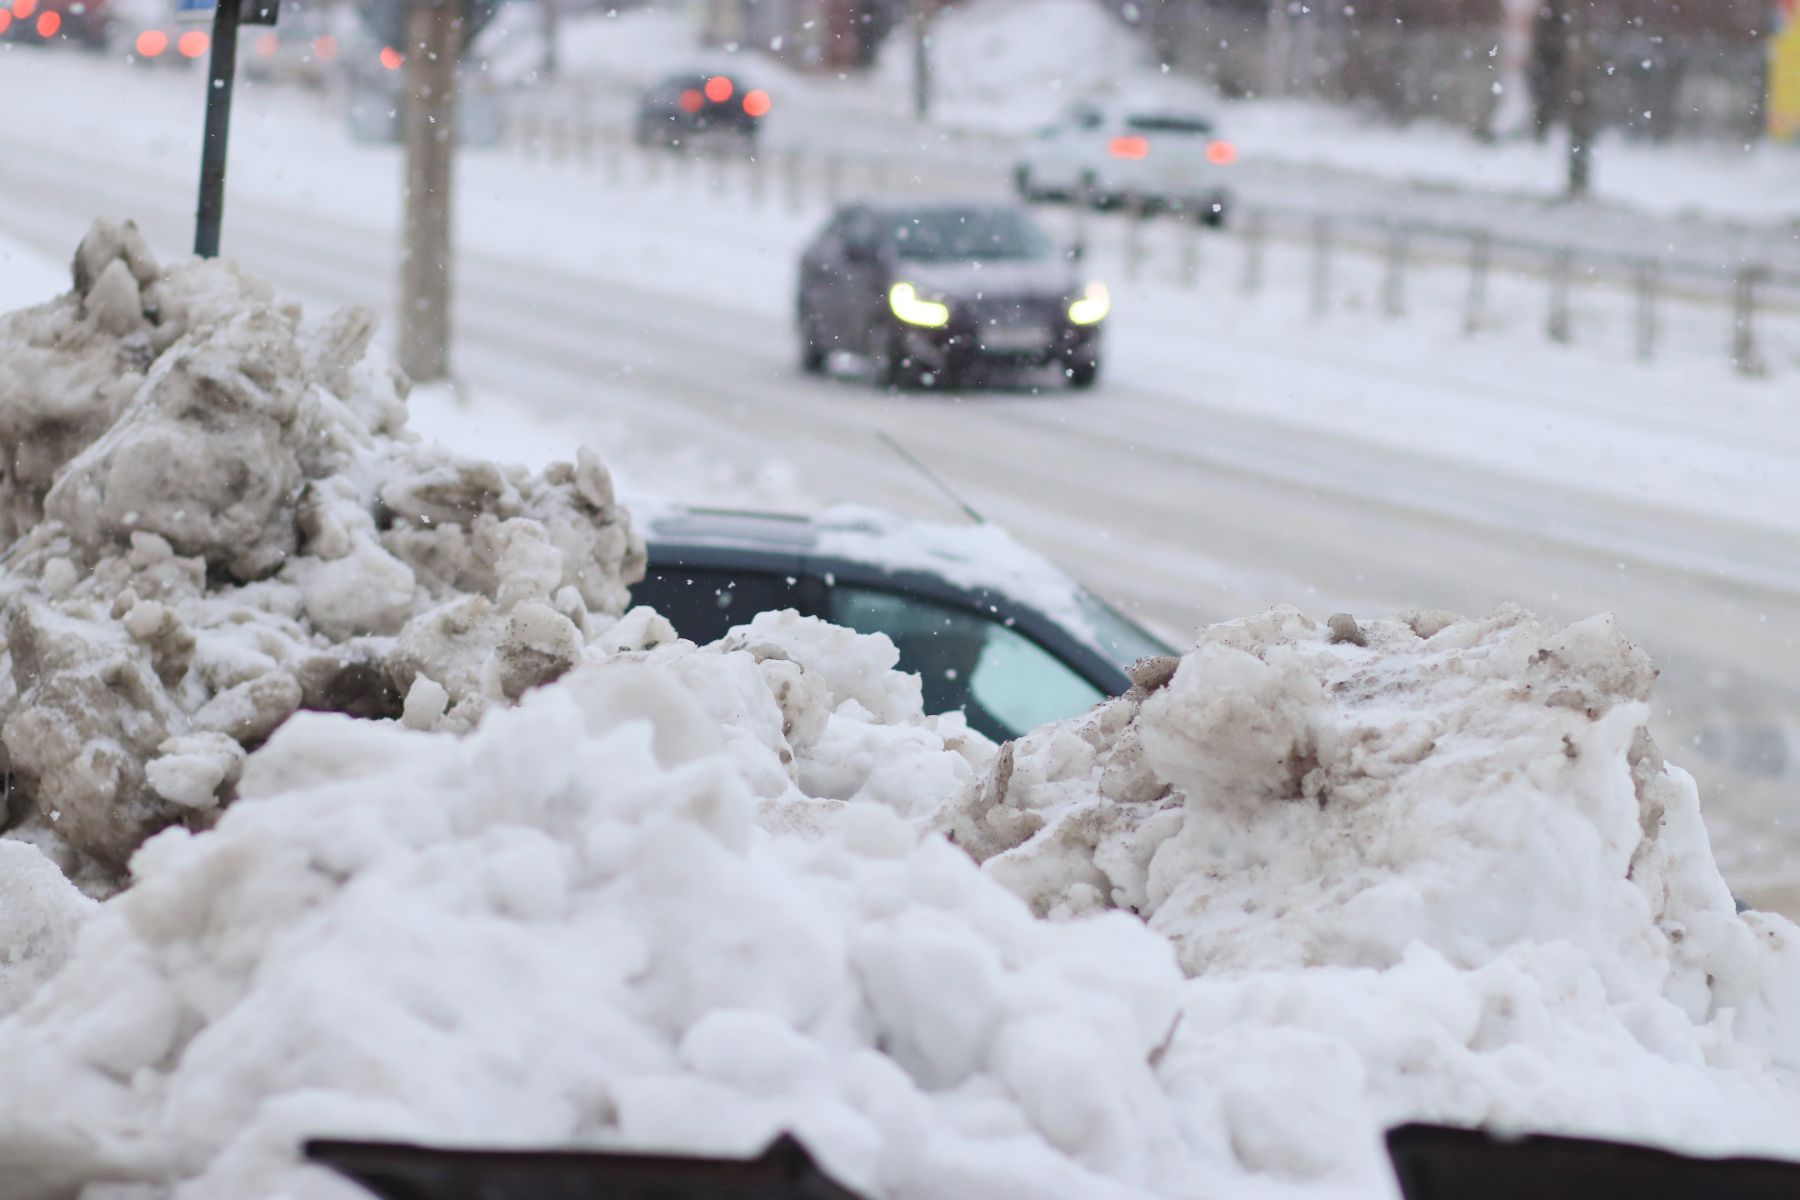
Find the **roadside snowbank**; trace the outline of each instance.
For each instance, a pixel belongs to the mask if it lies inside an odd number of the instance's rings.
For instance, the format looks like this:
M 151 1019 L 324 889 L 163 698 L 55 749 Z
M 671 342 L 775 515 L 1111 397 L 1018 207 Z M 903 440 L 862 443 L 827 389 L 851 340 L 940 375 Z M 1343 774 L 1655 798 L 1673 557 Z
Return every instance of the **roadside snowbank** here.
M 1800 934 L 1784 919 L 1736 912 L 1712 862 L 1691 780 L 1663 762 L 1641 729 L 1655 669 L 1603 617 L 1560 630 L 1523 613 L 1318 624 L 1287 610 L 1209 629 L 1187 656 L 1140 663 L 1133 694 L 997 750 L 953 716 L 929 716 L 888 640 L 774 612 L 700 648 L 647 609 L 621 610 L 637 545 L 592 458 L 533 477 L 439 454 L 405 435 L 400 388 L 364 355 L 366 318 L 352 312 L 310 327 L 225 263 L 155 267 L 126 227 L 89 236 L 71 296 L 0 321 L 0 419 L 7 421 L 4 725 L 9 768 L 37 809 L 0 842 L 0 1196 L 142 1195 L 350 1197 L 354 1190 L 295 1161 L 301 1139 L 321 1135 L 748 1151 L 790 1128 L 844 1181 L 877 1196 L 1387 1196 L 1379 1130 L 1409 1116 L 1642 1136 L 1684 1147 L 1800 1153 Z M 51 864 L 112 863 L 164 824 L 130 858 L 131 886 L 96 905 Z

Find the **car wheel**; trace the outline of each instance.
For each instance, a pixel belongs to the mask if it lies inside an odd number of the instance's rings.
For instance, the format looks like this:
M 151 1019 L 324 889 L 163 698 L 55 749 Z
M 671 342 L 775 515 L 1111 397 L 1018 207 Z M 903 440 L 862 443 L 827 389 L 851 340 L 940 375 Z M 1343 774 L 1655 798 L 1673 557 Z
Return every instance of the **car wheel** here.
M 908 381 L 908 368 L 898 333 L 883 332 L 877 334 L 870 356 L 872 379 L 877 387 L 890 392 L 900 391 Z
M 803 370 L 810 374 L 820 374 L 824 372 L 828 352 L 822 337 L 809 317 L 802 313 L 799 322 L 800 350 L 800 364 Z
M 1092 171 L 1083 172 L 1076 185 L 1076 198 L 1077 202 L 1091 209 L 1099 210 L 1104 208 L 1106 197 L 1099 191 L 1097 178 Z
M 1079 390 L 1086 390 L 1093 387 L 1099 374 L 1099 359 L 1072 360 L 1065 363 L 1065 372 L 1070 387 Z
M 1029 168 L 1023 164 L 1015 166 L 1014 177 L 1015 191 L 1019 198 L 1028 203 L 1034 202 L 1040 198 L 1038 193 L 1032 188 L 1031 174 Z

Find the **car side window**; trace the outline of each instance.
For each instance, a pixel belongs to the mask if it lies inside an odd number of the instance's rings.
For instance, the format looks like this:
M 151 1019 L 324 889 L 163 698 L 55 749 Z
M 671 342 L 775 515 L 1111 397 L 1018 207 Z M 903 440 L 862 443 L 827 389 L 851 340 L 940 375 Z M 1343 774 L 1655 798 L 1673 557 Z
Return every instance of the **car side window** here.
M 1038 644 L 997 619 L 922 598 L 875 589 L 839 585 L 828 592 L 827 619 L 865 633 L 885 633 L 900 651 L 900 669 L 919 674 L 927 712 L 963 711 L 973 726 L 997 740 L 1017 736 L 1043 723 L 1076 715 L 1104 699 L 1106 694 Z
M 805 611 L 798 578 L 747 570 L 651 565 L 644 579 L 631 587 L 632 605 L 649 605 L 669 620 L 680 636 L 703 645 L 717 640 L 735 626 L 747 624 L 758 612 L 791 608 Z
M 851 215 L 846 227 L 843 244 L 847 256 L 857 261 L 867 261 L 875 257 L 878 225 L 871 214 L 864 210 L 858 210 Z

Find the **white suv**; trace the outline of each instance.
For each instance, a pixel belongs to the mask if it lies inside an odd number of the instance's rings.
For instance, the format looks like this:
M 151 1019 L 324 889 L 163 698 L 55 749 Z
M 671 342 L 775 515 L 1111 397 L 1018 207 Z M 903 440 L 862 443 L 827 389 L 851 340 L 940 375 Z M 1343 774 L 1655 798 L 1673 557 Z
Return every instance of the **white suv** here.
M 1230 196 L 1224 182 L 1227 169 L 1237 160 L 1237 147 L 1218 135 L 1209 119 L 1190 113 L 1155 109 L 1078 105 L 1054 125 L 1039 131 L 1023 148 L 1015 167 L 1015 183 L 1021 198 L 1030 201 L 1057 198 L 1103 206 L 1138 203 L 1153 207 L 1197 208 L 1208 224 L 1222 224 Z

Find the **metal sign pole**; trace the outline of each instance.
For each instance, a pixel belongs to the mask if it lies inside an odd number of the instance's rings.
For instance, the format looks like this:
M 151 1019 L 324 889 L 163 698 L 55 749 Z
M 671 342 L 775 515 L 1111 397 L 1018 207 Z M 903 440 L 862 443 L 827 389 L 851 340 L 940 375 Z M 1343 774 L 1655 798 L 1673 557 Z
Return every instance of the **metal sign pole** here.
M 213 23 L 194 253 L 205 258 L 216 257 L 219 251 L 229 126 L 241 0 L 217 0 Z

